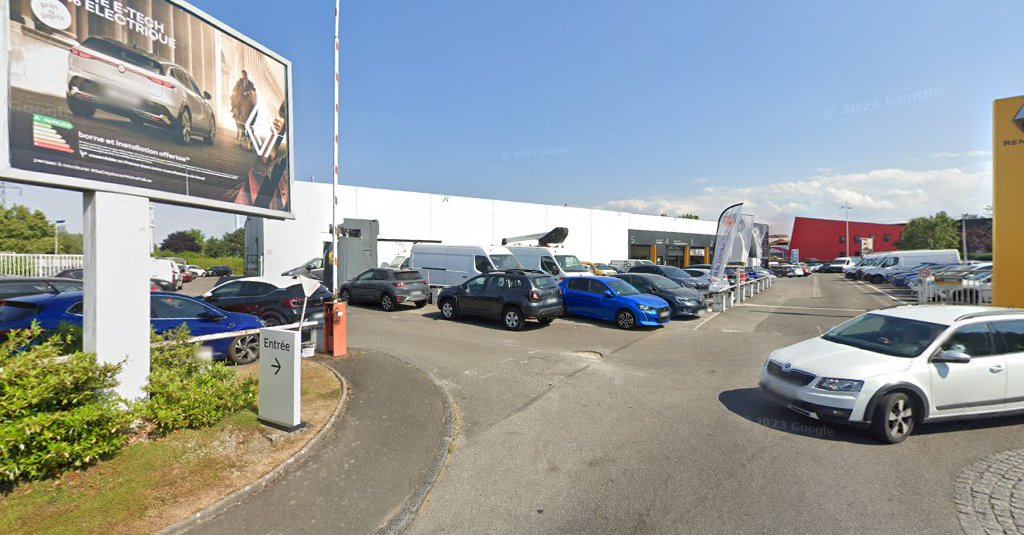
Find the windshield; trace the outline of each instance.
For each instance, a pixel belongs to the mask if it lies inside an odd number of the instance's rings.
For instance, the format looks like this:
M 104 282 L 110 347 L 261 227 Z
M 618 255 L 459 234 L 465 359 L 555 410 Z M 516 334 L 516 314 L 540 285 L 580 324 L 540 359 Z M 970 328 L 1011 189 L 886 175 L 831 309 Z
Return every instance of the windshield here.
M 684 270 L 680 268 L 672 266 L 664 266 L 663 269 L 664 273 L 668 276 L 682 279 L 693 278 L 690 274 Z
M 920 355 L 947 327 L 942 325 L 884 315 L 869 313 L 856 318 L 834 328 L 824 335 L 823 339 L 833 342 L 898 357 L 911 358 Z
M 556 255 L 555 258 L 558 263 L 564 271 L 568 273 L 577 272 L 587 272 L 586 266 L 581 263 L 575 255 Z
M 638 290 L 631 285 L 619 279 L 607 279 L 603 281 L 617 294 L 621 296 L 631 296 L 641 294 Z
M 657 288 L 663 290 L 670 290 L 682 288 L 679 284 L 667 278 L 660 275 L 650 275 L 645 278 Z
M 523 267 L 515 258 L 512 254 L 491 254 L 489 257 L 497 270 L 503 270 L 521 268 Z
M 546 290 L 556 288 L 557 285 L 553 277 L 547 276 L 538 276 L 531 278 L 534 284 L 538 289 L 542 289 Z

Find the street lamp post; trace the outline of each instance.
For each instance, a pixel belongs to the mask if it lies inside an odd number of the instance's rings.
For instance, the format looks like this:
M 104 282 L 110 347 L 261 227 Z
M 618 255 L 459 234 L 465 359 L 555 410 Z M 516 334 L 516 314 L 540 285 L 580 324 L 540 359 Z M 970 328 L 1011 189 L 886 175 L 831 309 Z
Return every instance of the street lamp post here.
M 58 219 L 54 221 L 54 255 L 59 254 L 59 242 L 58 237 L 59 227 L 67 222 L 63 219 Z
M 850 256 L 849 215 L 849 211 L 853 208 L 847 203 L 840 207 L 840 208 L 845 210 L 845 236 L 844 240 L 845 246 L 846 257 Z

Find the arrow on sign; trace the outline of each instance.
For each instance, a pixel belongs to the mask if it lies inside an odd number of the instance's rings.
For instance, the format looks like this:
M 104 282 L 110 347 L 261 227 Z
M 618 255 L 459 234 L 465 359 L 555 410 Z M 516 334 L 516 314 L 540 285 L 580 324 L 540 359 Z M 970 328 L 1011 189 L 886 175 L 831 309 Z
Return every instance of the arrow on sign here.
M 278 360 L 279 359 L 275 357 L 275 362 L 271 367 L 275 369 L 275 371 L 274 375 L 276 375 L 279 373 L 281 366 Z

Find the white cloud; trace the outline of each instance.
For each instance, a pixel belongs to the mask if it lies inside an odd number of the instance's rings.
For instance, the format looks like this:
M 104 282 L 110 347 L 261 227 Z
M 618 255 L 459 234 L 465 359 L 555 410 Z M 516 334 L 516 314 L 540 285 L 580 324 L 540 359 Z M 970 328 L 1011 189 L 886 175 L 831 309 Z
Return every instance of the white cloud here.
M 701 177 L 693 180 L 694 185 L 695 184 L 705 184 L 710 182 L 710 179 L 706 177 Z
M 726 206 L 741 201 L 746 202 L 745 212 L 755 214 L 758 221 L 767 223 L 773 227 L 773 232 L 789 232 L 794 217 L 843 218 L 841 206 L 849 203 L 851 220 L 881 222 L 903 222 L 914 217 L 933 214 L 943 209 L 952 215 L 966 212 L 979 213 L 992 202 L 991 171 L 967 172 L 959 167 L 923 171 L 884 169 L 838 175 L 818 175 L 797 180 L 746 187 L 704 187 L 692 195 L 673 197 L 635 198 L 607 201 L 601 208 L 641 213 L 676 215 L 695 212 L 704 219 L 715 219 Z
M 970 150 L 962 153 L 956 152 L 941 152 L 930 154 L 931 158 L 938 159 L 949 159 L 965 157 L 967 158 L 990 157 L 992 153 L 987 150 Z

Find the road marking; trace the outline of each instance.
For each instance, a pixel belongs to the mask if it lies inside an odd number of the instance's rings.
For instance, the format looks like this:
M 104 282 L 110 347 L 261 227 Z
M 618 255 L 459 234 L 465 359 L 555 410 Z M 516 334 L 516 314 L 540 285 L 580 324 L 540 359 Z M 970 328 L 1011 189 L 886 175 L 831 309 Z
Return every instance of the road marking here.
M 908 304 L 903 300 L 876 287 L 862 281 L 853 281 L 860 285 L 864 286 L 875 292 L 875 293 L 883 295 L 894 301 L 898 303 L 904 304 Z
M 860 309 L 838 308 L 816 307 L 787 306 L 785 305 L 764 305 L 748 303 L 741 304 L 736 307 L 758 307 L 778 309 L 816 310 L 829 311 L 854 312 L 862 313 L 870 309 Z
M 720 312 L 715 312 L 708 316 L 702 321 L 694 328 L 695 331 L 701 328 L 706 323 L 720 314 Z
M 819 277 L 814 277 L 813 280 L 811 297 L 817 299 L 821 299 L 822 295 L 819 282 Z

